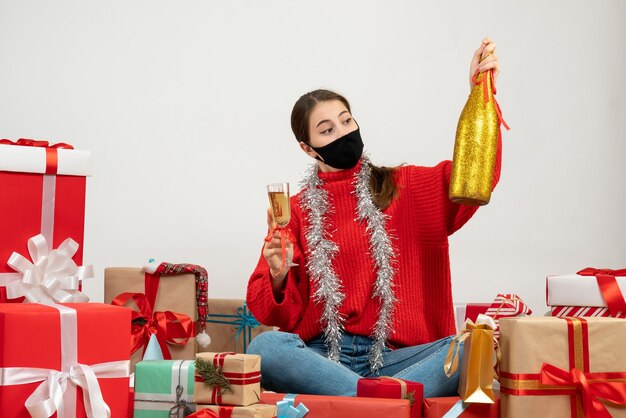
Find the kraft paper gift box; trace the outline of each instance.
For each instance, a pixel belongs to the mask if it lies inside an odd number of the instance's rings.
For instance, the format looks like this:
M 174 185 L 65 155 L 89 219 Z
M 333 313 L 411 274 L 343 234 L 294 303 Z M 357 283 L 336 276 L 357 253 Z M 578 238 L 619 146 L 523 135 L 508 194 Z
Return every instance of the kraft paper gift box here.
M 261 357 L 257 355 L 250 355 L 234 353 L 217 353 L 203 352 L 196 355 L 194 401 L 198 404 L 211 404 L 241 406 L 247 406 L 259 402 L 261 389 L 260 385 L 261 375 L 260 371 Z M 214 384 L 208 382 L 219 382 Z
M 91 174 L 91 152 L 62 148 L 65 144 L 51 145 L 44 141 L 21 140 L 14 142 L 7 140 L 0 140 L 0 189 L 4 196 L 0 201 L 0 302 L 22 302 L 23 298 L 7 300 L 4 285 L 21 279 L 21 275 L 12 268 L 7 263 L 13 252 L 25 255 L 29 254 L 27 244 L 31 237 L 42 234 L 52 248 L 58 248 L 68 237 L 78 243 L 78 250 L 73 256 L 73 261 L 78 265 L 82 265 L 85 209 L 85 199 L 86 177 Z
M 437 398 L 424 398 L 423 418 L 442 418 L 454 408 L 458 408 L 459 402 L 462 402 L 460 397 L 441 397 Z M 463 405 L 462 411 L 458 417 L 467 418 L 500 418 L 500 408 L 499 397 L 497 394 L 494 404 L 475 403 Z
M 411 406 L 411 418 L 422 418 L 422 404 L 424 387 L 422 383 L 387 377 L 381 377 L 377 378 L 362 378 L 357 381 L 357 397 L 391 398 L 392 399 L 409 399 Z
M 272 418 L 276 416 L 277 410 L 276 405 L 260 404 L 255 404 L 243 407 L 232 406 L 205 405 L 201 404 L 197 406 L 197 410 L 200 411 L 206 409 L 216 413 L 219 418 Z
M 399 399 L 333 396 L 313 395 L 288 395 L 276 393 L 264 392 L 261 395 L 261 403 L 268 404 L 275 404 L 282 401 L 286 398 L 293 399 L 294 406 L 301 404 L 307 408 L 308 412 L 304 418 L 379 418 L 383 417 L 404 418 L 410 418 L 410 402 L 406 399 Z
M 273 327 L 264 326 L 257 321 L 247 307 L 243 299 L 208 299 L 208 314 L 206 324 L 206 330 L 211 339 L 211 343 L 206 347 L 199 347 L 197 351 L 224 352 L 230 352 L 245 353 L 248 345 L 252 339 L 262 332 L 268 331 L 273 329 Z
M 129 385 L 129 367 L 130 309 L 97 303 L 48 305 L 35 304 L 0 304 L 0 362 L 0 418 L 27 418 L 31 417 L 24 404 L 31 396 L 30 403 L 39 404 L 49 396 L 62 398 L 62 406 L 66 417 L 86 418 L 85 406 L 92 405 L 94 417 L 104 417 L 107 404 L 112 417 L 125 417 L 128 411 Z M 95 375 L 98 384 L 87 387 L 88 376 Z M 49 382 L 58 382 L 62 384 L 49 386 Z
M 501 414 L 503 418 L 554 417 L 572 418 L 591 417 L 626 417 L 626 357 L 624 350 L 626 346 L 626 320 L 613 318 L 575 318 L 529 317 L 504 319 L 500 322 L 502 359 L 500 370 L 501 400 Z
M 147 273 L 141 268 L 110 267 L 105 269 L 105 303 L 110 303 L 122 293 L 150 293 L 156 286 L 156 297 L 152 312 L 171 312 L 188 316 L 194 323 L 198 318 L 196 298 L 196 277 L 192 274 L 188 274 L 157 276 Z M 167 351 L 163 353 L 166 360 L 168 351 L 172 359 L 194 360 L 197 349 L 194 334 L 185 345 L 179 345 L 167 344 Z M 142 359 L 145 346 L 131 355 L 131 361 L 132 367 Z M 130 300 L 126 305 L 139 312 L 139 308 Z
M 197 410 L 193 401 L 194 379 L 194 360 L 150 360 L 137 363 L 135 367 L 135 389 L 134 418 L 161 418 L 182 417 Z
M 552 316 L 580 316 L 589 317 L 596 316 L 626 318 L 626 303 L 624 295 L 626 295 L 626 269 L 614 270 L 606 269 L 586 268 L 574 274 L 547 276 L 546 281 L 546 301 L 552 312 Z

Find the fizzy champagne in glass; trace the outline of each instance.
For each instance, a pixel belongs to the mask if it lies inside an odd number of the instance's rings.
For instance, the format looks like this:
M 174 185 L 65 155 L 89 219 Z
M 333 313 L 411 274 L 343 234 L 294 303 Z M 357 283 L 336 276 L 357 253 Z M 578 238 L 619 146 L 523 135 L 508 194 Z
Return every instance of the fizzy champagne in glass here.
M 272 211 L 273 218 L 276 225 L 275 231 L 276 230 L 280 231 L 282 260 L 283 268 L 286 266 L 290 267 L 298 265 L 286 259 L 286 241 L 290 235 L 290 233 L 286 228 L 290 220 L 290 206 L 289 199 L 290 195 L 289 188 L 289 183 L 285 182 L 270 184 L 267 187 L 268 195 Z M 270 231 L 267 238 L 270 238 L 274 231 Z
M 278 227 L 286 227 L 289 222 L 290 218 L 289 189 L 289 183 L 279 183 L 279 184 L 268 185 L 268 192 L 271 208 L 272 206 L 273 218 Z

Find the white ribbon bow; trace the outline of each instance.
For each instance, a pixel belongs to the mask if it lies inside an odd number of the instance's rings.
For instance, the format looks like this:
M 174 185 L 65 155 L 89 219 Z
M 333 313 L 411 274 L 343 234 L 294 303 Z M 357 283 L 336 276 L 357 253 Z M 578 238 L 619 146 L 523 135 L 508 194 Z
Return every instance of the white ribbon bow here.
M 497 325 L 494 319 L 490 316 L 483 314 L 479 314 L 476 320 L 475 325 L 483 324 L 488 326 L 493 330 L 497 329 Z M 467 320 L 466 323 L 467 325 Z
M 56 250 L 49 251 L 49 245 L 42 234 L 28 239 L 28 249 L 32 262 L 20 254 L 15 252 L 11 256 L 7 264 L 16 271 L 22 274 L 21 280 L 8 283 L 6 287 L 7 297 L 12 299 L 24 296 L 29 302 L 46 304 L 57 303 L 79 303 L 88 302 L 89 298 L 78 290 L 79 284 L 82 280 L 95 277 L 92 265 L 78 267 L 72 259 L 80 245 L 70 238 L 66 239 Z
M 109 418 L 111 414 L 110 409 L 104 400 L 98 382 L 97 378 L 116 378 L 128 376 L 129 361 L 116 361 L 106 363 L 96 364 L 91 366 L 77 363 L 73 364 L 68 373 L 49 369 L 14 367 L 0 368 L 0 385 L 15 385 L 42 382 L 26 401 L 25 406 L 33 418 L 48 418 L 56 412 L 58 417 L 65 417 L 65 407 L 63 398 L 68 386 L 68 381 L 83 389 L 83 396 L 86 412 L 88 418 Z

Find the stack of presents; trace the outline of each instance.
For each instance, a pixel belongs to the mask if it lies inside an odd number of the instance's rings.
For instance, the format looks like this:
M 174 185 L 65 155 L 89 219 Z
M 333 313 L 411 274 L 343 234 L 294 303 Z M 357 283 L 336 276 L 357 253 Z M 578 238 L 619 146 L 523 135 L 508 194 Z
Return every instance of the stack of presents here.
M 203 417 L 309 418 L 370 417 L 425 418 L 446 417 L 626 417 L 626 304 L 622 290 L 626 289 L 626 272 L 587 268 L 575 274 L 547 277 L 547 301 L 551 313 L 536 317 L 516 294 L 499 294 L 489 303 L 456 305 L 458 331 L 443 367 L 446 374 L 460 373 L 458 397 L 424 398 L 423 384 L 386 377 L 360 379 L 356 397 L 343 397 L 272 393 L 261 389 L 261 357 L 244 353 L 249 342 L 258 334 L 273 328 L 258 324 L 242 300 L 209 299 L 207 270 L 195 264 L 152 263 L 137 268 L 107 268 L 104 273 L 105 303 L 91 303 L 81 291 L 81 282 L 94 277 L 93 267 L 82 264 L 86 175 L 90 175 L 91 153 L 75 150 L 69 145 L 27 140 L 0 140 L 0 259 L 0 417 L 92 417 L 96 418 Z

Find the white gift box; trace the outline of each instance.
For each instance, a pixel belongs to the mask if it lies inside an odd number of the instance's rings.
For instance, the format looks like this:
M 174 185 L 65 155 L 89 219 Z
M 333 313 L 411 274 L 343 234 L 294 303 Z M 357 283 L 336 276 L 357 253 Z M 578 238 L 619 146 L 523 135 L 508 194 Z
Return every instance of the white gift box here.
M 0 144 L 0 171 L 20 172 L 31 173 L 38 173 L 42 174 L 46 173 L 46 161 L 47 153 L 45 147 L 11 145 Z M 90 176 L 92 167 L 91 152 L 89 151 L 70 149 L 59 149 L 56 151 L 58 156 L 56 175 Z
M 546 294 L 548 306 L 568 306 L 591 307 L 606 307 L 607 304 L 602 295 L 595 276 L 584 276 L 576 274 L 568 274 L 566 275 L 560 275 L 548 276 L 546 279 L 547 292 Z M 617 275 L 616 280 L 621 291 L 622 295 L 626 295 L 626 277 Z

